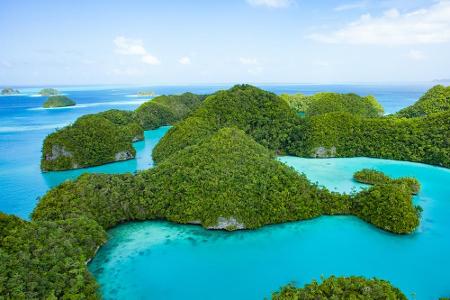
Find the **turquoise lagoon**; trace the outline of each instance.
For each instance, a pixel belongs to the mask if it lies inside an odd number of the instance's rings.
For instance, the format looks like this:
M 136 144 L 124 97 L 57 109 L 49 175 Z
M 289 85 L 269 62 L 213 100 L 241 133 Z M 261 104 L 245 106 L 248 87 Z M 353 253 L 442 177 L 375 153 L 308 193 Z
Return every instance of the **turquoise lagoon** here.
M 198 226 L 178 225 L 160 221 L 124 224 L 109 231 L 110 239 L 88 267 L 100 284 L 105 299 L 261 299 L 291 280 L 300 285 L 330 274 L 375 276 L 389 280 L 404 291 L 412 299 L 433 299 L 450 295 L 450 217 L 450 170 L 421 164 L 364 158 L 314 160 L 291 157 L 280 157 L 281 161 L 306 174 L 310 180 L 340 192 L 348 192 L 365 187 L 351 180 L 353 172 L 362 168 L 373 167 L 394 177 L 413 176 L 419 179 L 423 187 L 414 201 L 424 208 L 421 225 L 417 232 L 408 236 L 398 236 L 384 232 L 353 217 L 338 216 L 264 227 L 260 230 L 235 232 L 207 231 Z M 74 121 L 79 116 L 113 108 L 133 109 L 147 99 L 135 97 L 136 92 L 149 87 L 70 87 L 59 89 L 81 104 L 74 108 L 47 110 L 39 109 L 45 97 L 36 97 L 36 89 L 23 89 L 22 96 L 0 96 L 0 211 L 27 218 L 38 200 L 48 189 L 68 179 L 72 179 L 86 172 L 123 173 L 149 168 L 153 165 L 150 154 L 153 148 L 169 127 L 145 132 L 145 140 L 134 144 L 138 159 L 74 171 L 41 173 L 39 169 L 40 149 L 45 136 L 57 128 Z M 354 92 L 364 95 L 374 93 L 389 113 L 413 103 L 429 86 L 424 86 L 287 85 L 283 86 L 263 86 L 263 88 L 279 93 L 300 91 L 309 94 L 320 91 Z M 183 86 L 179 87 L 151 87 L 158 94 L 172 94 L 184 92 L 209 93 L 228 86 Z
M 171 224 L 167 222 L 144 222 L 122 225 L 110 230 L 110 240 L 99 252 L 89 267 L 101 286 L 101 290 L 105 299 L 262 299 L 289 281 L 302 285 L 322 276 L 337 275 L 359 275 L 387 279 L 402 290 L 411 299 L 435 299 L 450 294 L 450 280 L 448 274 L 450 266 L 450 170 L 421 164 L 366 158 L 353 158 L 316 160 L 293 157 L 280 157 L 281 161 L 304 173 L 313 181 L 340 192 L 350 192 L 363 186 L 352 181 L 352 174 L 357 170 L 368 167 L 380 170 L 394 177 L 411 176 L 418 178 L 422 185 L 422 191 L 413 200 L 424 208 L 421 224 L 416 233 L 406 236 L 395 235 L 380 230 L 354 217 L 346 216 L 323 217 L 312 220 L 269 226 L 253 231 L 231 232 L 209 231 L 197 226 Z

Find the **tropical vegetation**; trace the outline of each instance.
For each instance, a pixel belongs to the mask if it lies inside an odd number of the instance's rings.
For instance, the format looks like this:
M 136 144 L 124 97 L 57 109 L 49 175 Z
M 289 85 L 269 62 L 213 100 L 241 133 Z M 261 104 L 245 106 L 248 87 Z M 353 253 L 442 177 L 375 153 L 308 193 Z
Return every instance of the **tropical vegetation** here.
M 310 104 L 312 100 L 312 96 L 307 96 L 303 94 L 299 93 L 295 94 L 282 94 L 281 93 L 280 98 L 287 102 L 288 105 L 299 114 L 305 114 L 308 109 Z
M 57 89 L 51 88 L 44 88 L 40 90 L 39 94 L 43 96 L 55 96 L 59 94 L 59 91 Z
M 139 96 L 150 96 L 152 97 L 156 95 L 155 92 L 151 91 L 140 91 L 136 94 Z
M 18 89 L 14 89 L 10 87 L 5 87 L 7 88 L 3 88 L 1 92 L 1 95 L 11 95 L 20 94 L 20 91 Z
M 307 96 L 302 94 L 283 94 L 279 96 L 287 102 L 290 107 L 294 109 L 298 113 L 302 113 L 309 116 L 319 115 L 332 112 L 346 112 L 365 117 L 375 117 L 384 115 L 384 110 L 380 103 L 372 96 L 362 97 L 355 94 L 343 94 L 327 92 L 323 92 L 311 96 Z
M 371 279 L 367 279 L 363 277 L 338 277 L 332 276 L 319 282 L 314 281 L 301 288 L 297 288 L 294 284 L 289 284 L 283 287 L 279 291 L 272 293 L 272 300 L 326 300 L 330 299 L 349 300 L 407 300 L 407 297 L 397 288 L 387 281 L 375 278 Z
M 353 214 L 385 230 L 400 234 L 410 233 L 418 226 L 420 213 L 412 204 L 410 190 L 396 184 L 388 185 L 377 185 L 357 194 L 349 195 L 334 193 L 309 182 L 305 176 L 275 160 L 273 154 L 242 131 L 235 128 L 224 128 L 198 144 L 187 147 L 154 168 L 140 172 L 136 175 L 83 175 L 76 181 L 69 181 L 51 190 L 40 201 L 33 214 L 33 220 L 57 220 L 76 217 L 82 215 L 95 220 L 106 229 L 124 221 L 162 218 L 179 223 L 198 223 L 206 227 L 217 227 L 220 219 L 236 224 L 240 224 L 240 228 L 255 228 L 270 224 L 314 218 L 322 215 Z M 381 209 L 373 209 L 374 205 Z
M 173 124 L 186 116 L 201 103 L 206 96 L 200 96 L 189 93 L 176 96 L 160 96 L 141 105 L 135 112 L 115 110 L 80 117 L 75 123 L 58 130 L 45 138 L 42 151 L 41 169 L 45 171 L 51 171 L 73 169 L 94 166 L 121 160 L 134 159 L 136 152 L 131 143 L 143 139 L 143 130 L 152 129 L 165 125 Z M 68 103 L 68 99 L 64 96 L 49 97 L 49 105 Z
M 305 157 L 346 157 L 361 156 L 421 162 L 448 167 L 450 166 L 450 141 L 448 134 L 450 130 L 450 110 L 419 118 L 376 117 L 379 112 L 374 104 L 371 114 L 345 111 L 324 112 L 319 104 L 311 115 L 301 118 L 280 97 L 252 86 L 235 86 L 231 90 L 217 92 L 209 97 L 188 117 L 169 130 L 152 152 L 155 162 L 161 161 L 187 146 L 195 144 L 209 136 L 222 127 L 233 126 L 240 128 L 250 135 L 259 143 L 279 154 L 287 154 Z M 330 98 L 326 96 L 324 103 L 328 102 Z M 349 95 L 350 99 L 357 98 Z
M 86 261 L 95 254 L 97 247 L 106 241 L 106 233 L 95 221 L 82 217 L 52 222 L 27 222 L 16 217 L 0 213 L 0 299 L 93 299 L 100 298 L 98 291 L 98 286 L 86 267 Z
M 74 123 L 47 136 L 43 145 L 41 163 L 42 171 L 74 169 L 104 164 L 109 162 L 129 159 L 134 157 L 136 152 L 132 145 L 133 141 L 143 140 L 143 129 L 136 120 L 132 112 L 116 110 L 110 110 L 105 112 L 81 117 Z
M 157 97 L 152 100 L 145 103 L 136 109 L 135 114 L 141 125 L 145 130 L 154 129 L 164 125 L 172 125 L 185 117 L 198 107 L 206 97 L 205 95 L 197 95 L 190 93 L 185 93 L 181 95 L 165 95 Z
M 63 107 L 72 106 L 76 105 L 75 101 L 66 96 L 50 96 L 43 104 L 43 108 Z
M 296 156 L 311 157 L 356 157 L 360 156 L 420 162 L 448 167 L 450 166 L 450 139 L 448 133 L 450 129 L 450 110 L 445 112 L 432 114 L 428 116 L 419 118 L 396 118 L 392 117 L 372 118 L 367 118 L 342 112 L 325 114 L 301 119 L 298 124 L 291 132 L 286 152 Z
M 373 185 L 378 184 L 378 185 L 385 184 L 397 184 L 404 185 L 409 188 L 413 194 L 418 194 L 420 190 L 420 185 L 419 181 L 415 178 L 411 177 L 405 177 L 394 179 L 387 176 L 383 173 L 379 171 L 372 169 L 363 169 L 353 174 L 353 177 L 356 181 L 367 184 Z
M 449 111 L 450 109 L 450 86 L 437 85 L 427 91 L 416 103 L 399 111 L 395 116 L 400 117 L 404 117 L 409 118 L 426 116 L 435 113 Z
M 171 122 L 176 124 L 156 147 L 153 154 L 157 167 L 132 174 L 85 174 L 72 181 L 67 181 L 52 189 L 40 199 L 30 222 L 0 214 L 0 299 L 94 299 L 99 297 L 96 283 L 87 270 L 86 263 L 106 240 L 106 230 L 118 224 L 129 221 L 163 219 L 175 222 L 200 224 L 206 228 L 232 230 L 257 228 L 265 225 L 313 218 L 325 215 L 354 215 L 379 228 L 397 234 L 411 234 L 420 224 L 421 208 L 413 205 L 411 184 L 399 184 L 398 180 L 367 171 L 361 172 L 361 178 L 374 185 L 358 193 L 338 194 L 312 183 L 303 175 L 275 159 L 275 154 L 295 152 L 310 157 L 320 146 L 337 155 L 367 154 L 394 156 L 406 149 L 405 157 L 425 160 L 424 155 L 431 155 L 428 161 L 445 165 L 448 161 L 445 137 L 448 124 L 448 111 L 419 118 L 370 117 L 348 112 L 327 112 L 302 118 L 282 99 L 274 94 L 244 84 L 206 97 L 192 95 L 163 97 L 153 105 L 146 104 L 135 112 L 113 110 L 80 118 L 73 124 L 50 135 L 44 142 L 42 169 L 63 169 L 99 164 L 117 159 L 116 153 L 133 153 L 132 140 L 142 138 L 143 128 Z M 405 299 L 402 293 L 383 281 L 358 278 L 332 278 L 320 283 L 314 282 L 301 290 L 289 286 L 274 294 L 275 299 Z M 370 144 L 364 141 L 367 134 Z M 429 138 L 424 143 L 420 138 Z
M 177 124 L 163 137 L 154 149 L 152 154 L 155 161 L 159 162 L 187 146 L 198 144 L 202 139 L 209 137 L 223 127 L 235 127 L 241 129 L 262 145 L 281 154 L 286 147 L 292 128 L 298 123 L 299 119 L 295 112 L 280 98 L 274 94 L 249 85 L 238 85 L 226 91 L 220 91 L 210 96 L 202 103 L 200 107 L 187 118 Z

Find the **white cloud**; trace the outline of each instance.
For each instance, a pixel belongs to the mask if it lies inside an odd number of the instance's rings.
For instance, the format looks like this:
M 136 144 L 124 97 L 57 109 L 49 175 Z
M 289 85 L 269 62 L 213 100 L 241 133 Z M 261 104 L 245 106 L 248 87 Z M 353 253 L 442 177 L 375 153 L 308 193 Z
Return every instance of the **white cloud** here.
M 340 5 L 334 8 L 335 11 L 346 11 L 350 10 L 359 9 L 367 7 L 367 1 L 362 1 L 358 2 L 350 3 Z
M 422 60 L 426 59 L 426 55 L 422 52 L 418 50 L 410 50 L 408 54 L 408 58 L 412 59 L 413 60 Z
M 263 72 L 264 68 L 260 66 L 256 66 L 256 67 L 251 68 L 247 70 L 249 74 L 256 75 L 261 74 Z
M 138 39 L 132 39 L 126 38 L 122 36 L 119 36 L 114 39 L 114 43 L 116 47 L 115 51 L 119 54 L 124 55 L 141 56 L 141 61 L 147 64 L 155 65 L 160 64 L 160 61 L 154 56 L 147 52 L 143 45 L 143 41 Z
M 142 56 L 142 62 L 147 63 L 145 64 L 155 65 L 160 64 L 160 62 L 156 57 L 151 55 L 152 54 L 144 54 L 146 55 Z
M 450 41 L 450 0 L 442 0 L 428 7 L 402 14 L 396 9 L 391 9 L 387 11 L 381 17 L 373 17 L 369 14 L 362 15 L 359 19 L 349 24 L 338 30 L 327 33 L 316 33 L 308 37 L 319 42 L 330 43 L 360 44 L 373 45 L 404 45 L 421 44 L 442 43 Z
M 293 5 L 294 0 L 247 0 L 247 4 L 248 3 L 253 6 L 263 6 L 271 8 L 282 8 L 290 6 L 292 3 Z
M 185 57 L 181 57 L 179 60 L 179 63 L 183 65 L 187 65 L 191 64 L 191 59 L 187 56 L 183 56 Z
M 12 64 L 10 62 L 6 61 L 0 61 L 0 65 L 6 68 L 11 68 L 12 66 Z
M 240 57 L 239 60 L 240 63 L 248 67 L 247 71 L 249 74 L 256 75 L 260 74 L 263 72 L 264 68 L 262 67 L 257 59 L 252 57 Z
M 91 65 L 97 63 L 93 60 L 89 59 L 82 59 L 81 58 L 80 63 L 87 65 Z
M 330 65 L 330 63 L 326 61 L 322 60 L 319 60 L 312 63 L 315 65 L 321 67 L 329 67 Z
M 240 57 L 239 60 L 241 64 L 246 65 L 257 65 L 259 64 L 257 59 L 256 58 Z

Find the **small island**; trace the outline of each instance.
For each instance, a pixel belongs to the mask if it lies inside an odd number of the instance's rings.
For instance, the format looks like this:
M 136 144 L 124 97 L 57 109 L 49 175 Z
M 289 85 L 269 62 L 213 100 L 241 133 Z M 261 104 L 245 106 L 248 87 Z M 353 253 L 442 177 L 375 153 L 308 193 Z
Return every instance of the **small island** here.
M 43 107 L 46 108 L 65 107 L 72 106 L 76 105 L 75 101 L 65 96 L 51 96 L 43 103 Z
M 420 190 L 420 185 L 419 181 L 415 178 L 409 177 L 404 177 L 396 179 L 392 179 L 387 176 L 383 173 L 379 171 L 371 169 L 363 169 L 353 174 L 354 180 L 358 182 L 370 185 L 383 184 L 396 184 L 403 185 L 410 190 L 412 194 L 418 194 Z
M 59 95 L 59 91 L 55 89 L 51 88 L 43 88 L 45 89 L 41 89 L 39 93 L 42 96 L 54 96 Z
M 312 283 L 307 284 L 303 287 L 299 288 L 292 284 L 289 284 L 281 288 L 281 290 L 272 294 L 272 300 L 317 299 L 340 299 L 344 300 L 353 299 L 380 299 L 403 300 L 407 300 L 407 298 L 399 289 L 395 287 L 388 281 L 375 278 L 369 279 L 357 276 L 345 277 L 338 277 L 332 276 L 326 279 L 322 278 L 322 282 L 313 281 Z
M 7 87 L 3 89 L 2 88 L 1 95 L 13 95 L 20 94 L 20 91 L 16 89 L 14 89 L 10 87 Z
M 150 97 L 156 96 L 156 93 L 153 91 L 140 91 L 136 94 L 139 96 L 152 96 Z

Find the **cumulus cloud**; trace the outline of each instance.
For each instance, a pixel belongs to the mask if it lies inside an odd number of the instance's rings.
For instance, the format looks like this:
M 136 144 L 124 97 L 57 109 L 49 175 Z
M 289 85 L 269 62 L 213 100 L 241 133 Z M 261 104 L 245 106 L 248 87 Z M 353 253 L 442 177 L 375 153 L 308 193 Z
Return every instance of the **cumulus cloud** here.
M 116 47 L 115 52 L 118 54 L 125 55 L 140 56 L 143 63 L 154 65 L 160 64 L 160 61 L 154 56 L 147 52 L 147 51 L 143 45 L 143 41 L 138 39 L 132 39 L 126 38 L 122 36 L 119 36 L 114 39 L 114 43 Z
M 362 1 L 358 2 L 350 3 L 340 5 L 334 8 L 335 11 L 346 11 L 350 10 L 359 9 L 367 7 L 367 1 Z
M 239 60 L 240 63 L 248 67 L 247 72 L 253 75 L 257 75 L 262 73 L 264 69 L 256 58 L 250 57 L 240 57 Z
M 369 14 L 364 14 L 357 20 L 335 31 L 324 33 L 315 33 L 308 37 L 319 42 L 328 43 L 337 43 L 371 45 L 404 45 L 423 44 L 442 43 L 450 41 L 450 0 L 443 0 L 433 4 L 428 7 L 405 13 L 401 13 L 396 9 L 386 10 L 382 16 L 374 17 Z
M 259 64 L 257 59 L 256 58 L 240 57 L 239 60 L 241 64 L 246 65 L 257 65 Z
M 418 50 L 410 50 L 408 53 L 408 58 L 412 59 L 413 60 L 422 60 L 426 59 L 426 55 L 422 52 Z
M 179 63 L 183 65 L 187 65 L 191 64 L 191 60 L 190 57 L 186 56 L 183 57 L 182 56 L 179 60 Z
M 6 61 L 0 61 L 0 66 L 2 66 L 6 68 L 11 68 L 12 66 L 12 64 L 10 62 Z
M 256 67 L 251 68 L 247 70 L 248 73 L 253 75 L 257 75 L 262 73 L 264 69 L 264 68 L 260 66 L 256 66 Z
M 271 8 L 282 8 L 290 6 L 292 3 L 293 5 L 294 0 L 247 0 L 247 4 L 248 3 L 253 6 L 263 6 Z

